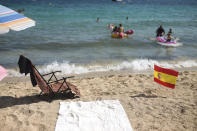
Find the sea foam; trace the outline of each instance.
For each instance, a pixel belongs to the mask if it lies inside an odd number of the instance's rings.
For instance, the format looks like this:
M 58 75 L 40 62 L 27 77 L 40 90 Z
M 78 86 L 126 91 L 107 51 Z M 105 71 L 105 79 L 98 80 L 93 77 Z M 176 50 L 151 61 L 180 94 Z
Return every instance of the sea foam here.
M 78 64 L 74 64 L 67 62 L 60 63 L 56 62 L 56 61 L 50 64 L 37 67 L 41 74 L 49 73 L 49 72 L 53 71 L 57 71 L 57 70 L 61 71 L 60 75 L 68 74 L 78 74 L 94 72 L 100 72 L 113 71 L 117 71 L 121 70 L 128 69 L 132 71 L 138 72 L 146 70 L 153 70 L 155 64 L 162 67 L 174 69 L 172 68 L 182 68 L 197 67 L 197 61 L 193 60 L 179 61 L 160 61 L 148 59 L 134 59 L 136 60 L 128 61 L 124 61 L 120 63 L 98 64 L 100 63 L 88 65 Z M 12 69 L 8 69 L 9 76 L 23 76 L 16 70 Z

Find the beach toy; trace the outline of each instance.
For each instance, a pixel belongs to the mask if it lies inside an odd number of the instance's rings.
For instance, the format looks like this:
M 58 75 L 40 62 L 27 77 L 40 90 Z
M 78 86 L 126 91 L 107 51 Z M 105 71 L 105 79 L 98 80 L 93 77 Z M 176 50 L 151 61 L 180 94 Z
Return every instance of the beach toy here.
M 123 32 L 122 34 L 121 32 L 119 35 L 119 38 L 123 38 L 124 36 Z
M 157 37 L 157 39 L 156 37 L 157 41 L 161 42 L 165 42 L 166 41 L 164 37 Z
M 164 43 L 171 44 L 176 44 L 176 41 L 168 41 L 163 37 L 157 37 L 157 39 L 156 37 L 157 41 Z
M 174 47 L 182 46 L 183 44 L 179 42 L 176 41 L 176 39 L 173 41 L 168 41 L 163 37 L 157 37 L 156 39 L 156 43 L 163 46 Z
M 111 35 L 112 38 L 128 38 L 128 35 L 123 33 L 120 33 L 120 34 L 117 32 L 113 32 Z
M 119 38 L 119 33 L 117 32 L 113 32 L 111 35 L 112 38 Z
M 176 44 L 176 41 L 167 41 L 164 43 L 172 44 Z
M 134 31 L 133 30 L 129 30 L 125 32 L 126 34 L 130 35 L 134 33 Z

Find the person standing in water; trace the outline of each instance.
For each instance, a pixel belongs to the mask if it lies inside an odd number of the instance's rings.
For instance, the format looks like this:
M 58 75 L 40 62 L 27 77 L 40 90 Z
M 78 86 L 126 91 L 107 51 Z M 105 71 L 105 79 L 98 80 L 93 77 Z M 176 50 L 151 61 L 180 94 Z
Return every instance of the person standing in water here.
M 128 20 L 128 16 L 127 15 L 126 20 Z
M 156 31 L 156 35 L 157 37 L 162 36 L 165 34 L 165 30 L 163 28 L 161 24 L 160 26 Z
M 124 37 L 124 28 L 121 23 L 120 25 L 119 23 L 118 33 L 119 31 L 119 37 L 122 38 Z
M 124 28 L 121 23 L 120 25 L 119 23 L 119 29 L 118 27 L 119 33 L 124 33 Z
M 96 22 L 98 23 L 99 22 L 99 18 L 98 16 Z

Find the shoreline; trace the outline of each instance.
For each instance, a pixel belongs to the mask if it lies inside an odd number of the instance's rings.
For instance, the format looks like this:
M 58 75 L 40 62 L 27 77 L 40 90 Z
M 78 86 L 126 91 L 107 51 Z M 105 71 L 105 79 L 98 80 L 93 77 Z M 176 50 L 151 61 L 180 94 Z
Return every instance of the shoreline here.
M 107 71 L 91 72 L 78 74 L 74 74 L 62 75 L 58 74 L 58 73 L 56 74 L 58 78 L 60 78 L 68 76 L 74 76 L 74 80 L 75 79 L 81 78 L 81 79 L 85 78 L 102 77 L 118 75 L 131 75 L 142 74 L 146 75 L 147 74 L 152 75 L 154 72 L 154 70 L 146 70 L 136 71 L 132 71 L 132 69 L 122 69 L 124 70 L 112 71 Z M 26 77 L 24 74 L 21 74 L 21 76 L 9 76 L 9 75 L 2 80 L 1 82 L 4 83 L 9 81 L 10 80 L 18 81 L 22 82 L 26 81 L 30 81 L 29 76 L 30 78 L 29 73 Z M 187 68 L 173 68 L 173 70 L 175 70 L 179 72 L 190 71 L 197 71 L 197 67 L 191 67 Z M 50 73 L 49 71 L 48 73 Z
M 64 76 L 64 74 L 77 76 L 84 77 L 93 75 L 94 76 L 98 75 L 100 76 L 108 74 L 128 74 L 126 73 L 133 74 L 145 74 L 153 72 L 154 64 L 155 64 L 162 67 L 172 69 L 179 71 L 188 71 L 197 70 L 197 62 L 196 60 L 192 60 L 170 61 L 160 61 L 144 59 L 136 59 L 138 60 L 128 61 L 123 61 L 119 63 L 117 62 L 113 63 L 101 63 L 81 64 L 68 63 L 66 62 L 60 63 L 56 62 L 44 65 L 36 65 L 37 68 L 41 74 L 45 74 L 50 72 L 53 71 L 58 71 L 56 70 L 63 71 L 58 75 Z M 18 67 L 15 67 L 11 68 L 5 68 L 8 70 L 9 76 L 7 77 L 20 77 L 25 76 L 19 73 L 19 69 Z

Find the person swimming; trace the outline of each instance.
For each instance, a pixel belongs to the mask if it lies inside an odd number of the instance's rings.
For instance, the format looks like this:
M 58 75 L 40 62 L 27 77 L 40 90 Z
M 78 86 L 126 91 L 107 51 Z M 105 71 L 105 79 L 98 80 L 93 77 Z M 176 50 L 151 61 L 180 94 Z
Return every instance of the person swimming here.
M 17 12 L 23 15 L 25 15 L 21 12 L 25 11 L 24 8 L 22 9 L 18 9 Z
M 128 20 L 128 16 L 127 15 L 126 20 Z
M 119 32 L 118 31 L 118 27 L 116 26 L 114 27 L 112 32 L 115 33 Z
M 96 22 L 98 23 L 100 20 L 98 16 Z

